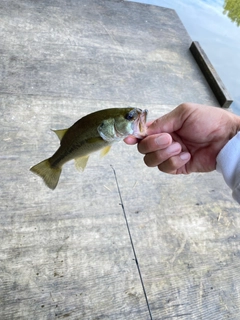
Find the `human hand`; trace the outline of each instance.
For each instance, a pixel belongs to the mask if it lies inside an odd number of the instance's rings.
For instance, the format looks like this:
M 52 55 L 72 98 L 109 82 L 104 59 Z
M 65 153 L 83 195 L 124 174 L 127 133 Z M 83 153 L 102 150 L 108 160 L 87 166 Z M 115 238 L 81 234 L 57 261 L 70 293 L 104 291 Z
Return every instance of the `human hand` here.
M 167 173 L 176 174 L 187 174 L 193 172 L 207 172 L 215 170 L 216 166 L 216 158 L 219 152 L 223 147 L 240 129 L 240 117 L 220 108 L 190 103 L 183 103 L 169 113 L 155 120 L 148 126 L 147 135 L 143 140 L 138 140 L 132 136 L 128 137 L 124 140 L 127 144 L 134 144 L 138 142 L 138 149 L 140 153 L 145 154 L 144 159 L 145 164 L 150 167 L 158 166 L 159 170 Z

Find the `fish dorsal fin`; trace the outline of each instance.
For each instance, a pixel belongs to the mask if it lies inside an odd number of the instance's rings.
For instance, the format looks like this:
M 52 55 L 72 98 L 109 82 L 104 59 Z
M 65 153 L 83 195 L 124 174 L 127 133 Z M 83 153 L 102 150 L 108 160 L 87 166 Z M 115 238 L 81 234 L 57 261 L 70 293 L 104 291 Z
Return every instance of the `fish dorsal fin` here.
M 111 147 L 111 145 L 104 147 L 101 151 L 100 156 L 103 157 L 110 151 Z
M 58 137 L 60 141 L 61 141 L 64 136 L 66 133 L 68 129 L 63 129 L 59 130 L 52 130 Z
M 73 159 L 75 160 L 75 166 L 77 170 L 81 172 L 84 171 L 85 168 L 87 164 L 89 157 L 89 155 L 85 156 Z

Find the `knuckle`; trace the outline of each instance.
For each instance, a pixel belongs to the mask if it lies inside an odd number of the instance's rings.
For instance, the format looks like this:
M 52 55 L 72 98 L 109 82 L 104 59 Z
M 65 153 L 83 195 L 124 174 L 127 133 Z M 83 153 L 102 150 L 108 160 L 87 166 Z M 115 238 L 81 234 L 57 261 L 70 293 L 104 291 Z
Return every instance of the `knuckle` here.
M 178 170 L 182 165 L 182 163 L 179 163 L 179 158 L 178 156 L 174 156 L 170 158 L 163 162 L 159 165 L 158 166 L 159 170 L 166 173 L 172 174 L 176 174 Z

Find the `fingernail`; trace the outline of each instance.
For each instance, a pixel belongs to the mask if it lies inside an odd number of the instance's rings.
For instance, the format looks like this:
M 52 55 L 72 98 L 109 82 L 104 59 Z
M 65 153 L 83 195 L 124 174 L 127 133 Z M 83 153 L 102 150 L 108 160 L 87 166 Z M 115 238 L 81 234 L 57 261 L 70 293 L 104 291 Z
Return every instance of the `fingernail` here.
M 155 139 L 155 141 L 156 145 L 161 146 L 163 146 L 169 144 L 169 137 L 166 135 L 161 135 L 159 136 Z
M 190 158 L 190 154 L 186 152 L 184 152 L 180 154 L 180 158 L 185 161 L 185 160 L 189 160 Z

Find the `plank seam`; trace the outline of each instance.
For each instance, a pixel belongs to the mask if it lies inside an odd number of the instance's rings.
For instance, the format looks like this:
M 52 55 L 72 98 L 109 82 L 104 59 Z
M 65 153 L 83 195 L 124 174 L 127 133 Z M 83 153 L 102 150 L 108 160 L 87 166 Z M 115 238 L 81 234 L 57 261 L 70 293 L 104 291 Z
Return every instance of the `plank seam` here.
M 149 314 L 150 320 L 153 320 L 151 311 L 146 291 L 143 280 L 141 272 L 139 263 L 138 262 L 137 256 L 133 241 L 129 225 L 126 213 L 124 206 L 120 189 L 117 178 L 116 172 L 112 165 L 110 165 L 113 171 L 117 188 L 120 200 L 120 204 L 122 208 L 124 217 L 126 224 L 130 240 L 132 249 L 134 255 L 134 259 L 136 264 L 139 276 L 143 291 L 147 306 Z

